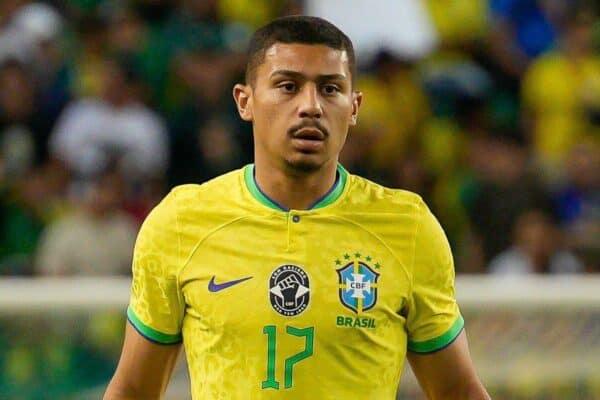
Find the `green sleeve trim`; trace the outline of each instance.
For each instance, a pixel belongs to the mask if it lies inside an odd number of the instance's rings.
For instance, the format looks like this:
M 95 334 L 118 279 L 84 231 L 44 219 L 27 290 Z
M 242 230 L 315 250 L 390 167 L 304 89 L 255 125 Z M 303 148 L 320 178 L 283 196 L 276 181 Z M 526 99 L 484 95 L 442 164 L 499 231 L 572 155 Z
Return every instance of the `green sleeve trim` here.
M 407 346 L 409 351 L 417 353 L 429 353 L 441 350 L 451 344 L 458 336 L 464 328 L 464 319 L 460 314 L 456 320 L 447 332 L 435 338 L 419 342 L 414 342 L 409 340 Z
M 171 344 L 180 343 L 182 340 L 182 334 L 166 334 L 156 330 L 144 324 L 135 314 L 131 307 L 128 307 L 127 311 L 127 315 L 128 319 L 135 329 L 143 336 L 149 340 L 159 344 Z

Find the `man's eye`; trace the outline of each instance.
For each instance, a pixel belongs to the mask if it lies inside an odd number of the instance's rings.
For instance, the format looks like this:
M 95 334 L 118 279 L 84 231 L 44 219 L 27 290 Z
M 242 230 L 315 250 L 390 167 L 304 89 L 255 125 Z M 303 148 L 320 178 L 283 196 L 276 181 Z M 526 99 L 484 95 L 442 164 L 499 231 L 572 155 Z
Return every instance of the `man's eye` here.
M 284 92 L 288 92 L 291 93 L 295 91 L 296 87 L 297 86 L 293 83 L 289 82 L 290 83 L 285 83 L 279 86 Z
M 323 92 L 327 94 L 334 94 L 337 92 L 339 92 L 339 88 L 335 85 L 325 85 L 323 88 Z

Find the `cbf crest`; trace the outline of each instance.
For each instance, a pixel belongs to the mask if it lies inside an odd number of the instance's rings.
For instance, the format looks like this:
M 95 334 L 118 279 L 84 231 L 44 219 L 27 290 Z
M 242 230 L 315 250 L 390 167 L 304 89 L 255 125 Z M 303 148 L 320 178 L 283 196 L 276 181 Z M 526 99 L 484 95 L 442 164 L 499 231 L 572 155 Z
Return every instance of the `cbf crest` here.
M 374 307 L 377 301 L 377 297 L 378 291 L 377 286 L 377 282 L 380 275 L 371 268 L 368 264 L 356 258 L 337 270 L 339 281 L 339 296 L 343 305 L 358 314 L 360 314 Z

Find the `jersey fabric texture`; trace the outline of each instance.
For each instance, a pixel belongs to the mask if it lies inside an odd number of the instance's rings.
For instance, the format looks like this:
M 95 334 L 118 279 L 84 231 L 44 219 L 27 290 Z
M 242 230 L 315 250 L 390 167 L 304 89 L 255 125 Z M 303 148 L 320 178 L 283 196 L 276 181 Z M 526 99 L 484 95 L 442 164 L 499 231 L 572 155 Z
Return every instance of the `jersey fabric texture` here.
M 146 219 L 137 238 L 134 255 L 132 293 L 128 313 L 129 322 L 148 340 L 167 345 L 183 340 L 191 379 L 193 399 L 395 399 L 407 350 L 420 353 L 435 352 L 449 345 L 460 333 L 464 324 L 454 297 L 454 269 L 450 248 L 441 226 L 418 195 L 402 190 L 391 190 L 349 173 L 339 165 L 334 187 L 309 210 L 285 210 L 263 194 L 255 182 L 253 164 L 200 185 L 182 185 L 172 190 Z

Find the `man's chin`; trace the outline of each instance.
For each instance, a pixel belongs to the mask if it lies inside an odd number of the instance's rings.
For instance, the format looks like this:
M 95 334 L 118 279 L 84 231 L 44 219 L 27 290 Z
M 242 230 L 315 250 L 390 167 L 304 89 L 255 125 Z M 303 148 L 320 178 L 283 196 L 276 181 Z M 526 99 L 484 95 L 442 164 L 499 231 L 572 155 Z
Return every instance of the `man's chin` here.
M 286 163 L 289 169 L 295 171 L 302 173 L 308 173 L 315 172 L 321 169 L 326 163 L 318 157 L 315 157 L 311 155 L 302 155 L 292 158 L 286 159 Z

